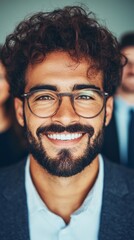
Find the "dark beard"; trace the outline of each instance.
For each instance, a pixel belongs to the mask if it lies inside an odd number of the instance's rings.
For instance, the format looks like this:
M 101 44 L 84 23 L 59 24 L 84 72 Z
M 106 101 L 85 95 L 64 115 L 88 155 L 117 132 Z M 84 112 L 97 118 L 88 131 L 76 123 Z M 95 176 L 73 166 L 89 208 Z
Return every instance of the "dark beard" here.
M 68 149 L 62 149 L 58 154 L 56 159 L 50 158 L 47 154 L 42 144 L 41 138 L 41 134 L 45 131 L 51 131 L 53 128 L 53 132 L 61 132 L 65 130 L 64 127 L 57 125 L 53 125 L 48 127 L 44 127 L 37 129 L 37 134 L 39 141 L 36 140 L 32 135 L 32 134 L 28 128 L 26 129 L 28 142 L 29 144 L 29 150 L 30 152 L 39 164 L 41 166 L 45 169 L 52 175 L 58 176 L 61 177 L 69 177 L 79 173 L 84 170 L 84 168 L 91 164 L 92 160 L 97 156 L 101 149 L 103 140 L 103 129 L 101 130 L 95 138 L 92 145 L 90 143 L 90 139 L 94 132 L 94 129 L 91 127 L 83 126 L 79 125 L 75 125 L 67 127 L 68 132 L 74 132 L 83 131 L 88 132 L 89 136 L 89 139 L 86 150 L 83 152 L 83 156 L 78 158 L 73 159 L 73 157 L 70 150 Z

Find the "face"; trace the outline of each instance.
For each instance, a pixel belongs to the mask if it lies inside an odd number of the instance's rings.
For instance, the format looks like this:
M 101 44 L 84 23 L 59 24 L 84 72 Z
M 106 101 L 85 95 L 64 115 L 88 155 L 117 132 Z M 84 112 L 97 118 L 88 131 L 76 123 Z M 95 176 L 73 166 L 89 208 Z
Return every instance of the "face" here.
M 122 81 L 122 87 L 124 90 L 125 91 L 134 93 L 134 48 L 133 46 L 131 47 L 127 47 L 122 50 L 122 53 L 127 57 L 128 61 L 128 63 L 124 66 L 123 70 Z
M 16 98 L 15 105 L 18 119 L 21 125 L 25 125 L 31 153 L 34 160 L 35 160 L 52 175 L 68 177 L 76 174 L 81 171 L 95 159 L 100 150 L 102 143 L 104 123 L 104 118 L 106 119 L 104 124 L 108 124 L 111 116 L 112 108 L 112 100 L 110 97 L 107 102 L 106 109 L 102 111 L 99 115 L 94 118 L 84 118 L 76 114 L 71 104 L 70 98 L 68 96 L 64 96 L 57 112 L 53 116 L 45 118 L 41 118 L 34 115 L 29 109 L 27 102 L 26 100 L 24 104 L 24 119 L 23 116 L 23 111 L 22 102 Z M 27 85 L 26 83 L 25 92 L 29 92 L 33 88 L 45 87 L 51 89 L 57 93 L 63 93 L 67 92 L 71 93 L 74 91 L 74 87 L 81 88 L 81 86 L 85 88 L 93 86 L 102 90 L 102 81 L 103 77 L 101 72 L 90 71 L 89 77 L 87 76 L 87 72 L 90 63 L 83 59 L 78 65 L 64 52 L 55 52 L 48 55 L 46 59 L 40 64 L 33 66 L 29 66 L 26 76 Z
M 6 72 L 4 67 L 2 63 L 0 61 L 0 106 L 1 106 L 5 103 L 9 96 L 9 86 L 6 79 Z

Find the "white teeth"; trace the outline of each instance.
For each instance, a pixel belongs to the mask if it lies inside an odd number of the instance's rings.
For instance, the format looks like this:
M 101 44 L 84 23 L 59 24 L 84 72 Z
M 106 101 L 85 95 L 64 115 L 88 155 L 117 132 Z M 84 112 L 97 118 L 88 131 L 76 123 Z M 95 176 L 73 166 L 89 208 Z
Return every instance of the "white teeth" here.
M 73 133 L 71 134 L 48 134 L 48 136 L 50 139 L 54 139 L 57 140 L 55 139 L 62 140 L 71 140 L 79 138 L 83 135 L 79 133 Z

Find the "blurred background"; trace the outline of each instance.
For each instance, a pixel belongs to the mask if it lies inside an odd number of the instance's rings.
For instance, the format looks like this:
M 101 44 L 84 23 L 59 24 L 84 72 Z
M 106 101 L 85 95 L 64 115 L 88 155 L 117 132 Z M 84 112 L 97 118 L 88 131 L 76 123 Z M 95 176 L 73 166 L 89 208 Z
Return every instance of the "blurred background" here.
M 81 3 L 87 6 L 89 10 L 94 12 L 101 23 L 102 23 L 108 27 L 110 31 L 112 31 L 117 38 L 119 39 L 121 35 L 125 32 L 134 31 L 134 0 L 83 0 L 79 1 L 69 0 L 0 0 L 0 43 L 3 44 L 7 35 L 11 33 L 15 26 L 23 19 L 27 16 L 32 14 L 38 11 L 47 11 L 67 5 L 77 5 Z

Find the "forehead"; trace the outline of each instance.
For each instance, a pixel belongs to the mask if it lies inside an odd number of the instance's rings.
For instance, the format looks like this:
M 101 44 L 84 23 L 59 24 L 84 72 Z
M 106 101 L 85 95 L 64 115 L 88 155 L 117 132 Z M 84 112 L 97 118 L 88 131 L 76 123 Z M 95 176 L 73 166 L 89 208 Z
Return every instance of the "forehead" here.
M 102 89 L 103 81 L 103 76 L 102 72 L 92 67 L 92 63 L 91 60 L 85 60 L 84 58 L 79 62 L 74 61 L 66 52 L 54 52 L 49 54 L 48 54 L 46 58 L 42 62 L 35 65 L 30 65 L 27 70 L 26 77 L 26 86 L 25 91 L 28 91 L 33 87 L 41 85 L 52 85 L 56 86 L 59 91 L 64 89 L 68 90 L 73 89 L 74 85 L 83 84 L 89 84 L 94 85 Z

